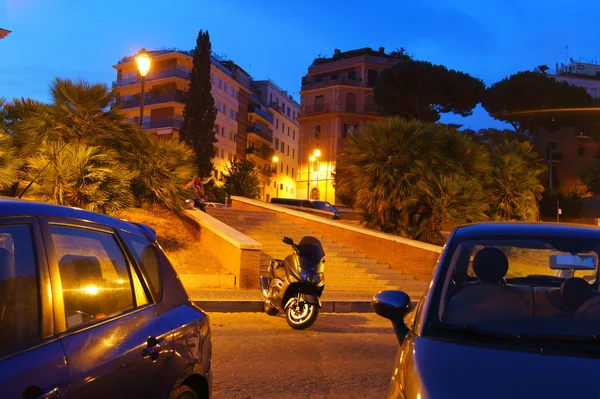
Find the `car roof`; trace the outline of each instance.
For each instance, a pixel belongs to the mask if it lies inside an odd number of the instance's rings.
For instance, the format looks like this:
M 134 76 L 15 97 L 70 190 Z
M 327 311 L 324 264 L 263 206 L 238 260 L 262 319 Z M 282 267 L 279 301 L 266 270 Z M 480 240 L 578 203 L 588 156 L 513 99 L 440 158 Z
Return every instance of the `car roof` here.
M 456 238 L 491 236 L 530 236 L 534 237 L 545 236 L 568 237 L 576 237 L 600 239 L 600 227 L 573 224 L 547 223 L 515 222 L 488 222 L 486 223 L 481 223 L 465 225 L 457 227 L 454 234 Z
M 129 222 L 99 213 L 88 211 L 82 209 L 45 203 L 34 201 L 4 197 L 0 197 L 0 217 L 15 217 L 24 216 L 47 217 L 64 218 L 73 219 L 95 223 L 127 231 L 141 233 L 146 237 L 149 233 L 144 225 Z

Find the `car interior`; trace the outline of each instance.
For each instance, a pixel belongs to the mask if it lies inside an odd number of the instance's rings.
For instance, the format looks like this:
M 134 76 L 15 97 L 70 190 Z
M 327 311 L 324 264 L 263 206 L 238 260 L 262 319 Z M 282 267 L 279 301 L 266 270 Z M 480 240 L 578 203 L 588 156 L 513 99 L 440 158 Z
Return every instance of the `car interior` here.
M 442 322 L 457 325 L 472 325 L 537 318 L 570 318 L 574 320 L 597 320 L 600 316 L 600 296 L 596 281 L 579 277 L 560 278 L 549 275 L 533 275 L 525 277 L 506 278 L 511 266 L 508 257 L 502 249 L 495 247 L 485 247 L 478 250 L 473 257 L 473 246 L 464 246 L 458 249 L 454 271 L 445 296 L 446 300 L 442 315 Z M 552 272 L 549 267 L 548 272 Z

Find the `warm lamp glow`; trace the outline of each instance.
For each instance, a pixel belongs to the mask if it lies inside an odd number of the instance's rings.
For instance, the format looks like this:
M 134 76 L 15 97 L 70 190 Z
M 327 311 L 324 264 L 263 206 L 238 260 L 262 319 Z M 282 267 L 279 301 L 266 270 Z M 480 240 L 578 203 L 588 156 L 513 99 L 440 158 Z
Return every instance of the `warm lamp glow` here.
M 278 156 L 273 156 L 272 161 L 274 162 L 272 163 L 276 163 L 280 161 L 279 160 Z
M 144 77 L 148 74 L 149 70 L 150 70 L 151 60 L 147 53 L 146 54 L 145 49 L 142 49 L 138 54 L 135 59 L 137 64 L 138 70 L 141 76 Z
M 320 157 L 321 156 L 321 152 L 320 149 L 315 149 L 314 153 L 312 154 L 316 157 Z
M 82 290 L 88 294 L 93 295 L 97 295 L 98 293 L 98 288 L 94 286 L 87 286 Z
M 310 158 L 310 161 L 314 162 L 316 159 L 316 158 L 313 154 Z

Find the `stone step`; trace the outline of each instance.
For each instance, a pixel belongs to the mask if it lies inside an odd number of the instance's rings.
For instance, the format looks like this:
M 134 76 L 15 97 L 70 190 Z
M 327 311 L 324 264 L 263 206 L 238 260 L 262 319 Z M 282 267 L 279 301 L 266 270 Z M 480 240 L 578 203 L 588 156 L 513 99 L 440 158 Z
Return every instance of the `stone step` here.
M 387 286 L 383 285 L 379 286 L 366 286 L 368 285 L 360 286 L 337 285 L 329 286 L 325 285 L 325 291 L 337 291 L 360 292 L 372 292 L 374 295 L 381 291 L 388 290 L 398 290 L 406 292 L 409 296 L 414 297 L 421 297 L 425 292 L 425 288 L 421 289 L 415 287 L 397 286 Z

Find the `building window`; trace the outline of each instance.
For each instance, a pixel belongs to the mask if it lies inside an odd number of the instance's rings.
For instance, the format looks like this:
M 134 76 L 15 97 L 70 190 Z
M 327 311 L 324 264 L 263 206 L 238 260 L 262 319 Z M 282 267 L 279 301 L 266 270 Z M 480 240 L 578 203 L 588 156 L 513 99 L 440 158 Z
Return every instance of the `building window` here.
M 217 87 L 220 88 L 222 87 L 222 84 L 221 79 L 218 79 L 217 82 Z
M 230 114 L 230 118 L 232 118 L 233 120 L 234 114 L 233 116 L 233 111 L 234 110 L 230 109 L 229 114 Z
M 356 71 L 354 70 L 352 70 L 348 72 L 348 79 L 351 80 L 356 80 Z
M 283 161 L 281 164 L 280 172 L 283 173 Z
M 289 119 L 290 116 L 290 112 L 291 110 L 288 105 L 287 109 L 286 114 Z
M 374 87 L 376 84 L 378 75 L 378 71 L 376 70 L 371 70 L 371 69 L 367 71 L 367 83 L 368 87 Z
M 578 156 L 583 157 L 585 157 L 585 146 L 582 144 L 578 144 L 577 146 L 578 152 Z
M 293 136 L 292 137 L 294 141 L 295 139 L 295 130 L 292 131 Z
M 290 154 L 290 146 L 288 143 L 287 152 L 288 157 Z
M 294 172 L 294 168 L 292 166 L 292 178 L 295 178 Z
M 279 148 L 279 139 L 277 138 L 275 138 L 275 146 L 274 146 L 277 151 Z
M 285 153 L 285 144 L 282 140 L 281 142 L 280 150 L 284 155 Z
M 295 189 L 291 188 L 291 194 L 294 194 L 294 190 Z
M 225 127 L 221 127 L 221 135 L 224 136 L 225 136 Z
M 229 162 L 233 162 L 233 155 L 232 153 L 228 153 L 228 160 Z
M 316 125 L 315 127 L 314 134 L 315 140 L 319 140 L 321 137 L 321 125 Z
M 220 128 L 218 124 L 215 124 L 215 128 L 216 134 L 219 134 L 220 130 Z
M 224 149 L 221 149 L 220 152 L 220 157 L 221 159 L 225 159 L 225 153 Z
M 292 149 L 292 159 L 295 159 L 295 149 L 296 148 Z
M 288 125 L 287 132 L 288 138 L 290 135 L 290 128 Z
M 296 111 L 293 111 L 293 119 L 295 122 L 296 118 Z
M 314 105 L 314 112 L 323 112 L 325 111 L 324 102 L 324 96 L 322 95 L 318 95 L 320 96 L 315 96 Z
M 343 125 L 342 136 L 344 138 L 346 138 L 353 135 L 355 130 L 356 129 L 358 125 L 352 124 L 345 124 Z
M 270 93 L 269 102 L 269 104 L 273 104 L 273 95 L 274 94 Z
M 228 89 L 228 84 L 225 82 L 224 81 L 224 87 L 223 89 L 226 93 Z
M 226 114 L 226 111 L 227 109 L 225 104 L 222 104 L 222 113 L 225 114 Z
M 235 93 L 236 93 L 233 87 L 232 89 L 231 87 L 230 91 L 230 95 L 235 98 Z
M 279 121 L 276 117 L 276 129 L 280 128 L 279 127 Z
M 282 133 L 285 133 L 285 124 L 286 123 L 282 122 Z
M 289 165 L 286 165 L 286 175 L 289 175 Z
M 221 108 L 221 105 L 219 101 L 217 101 L 218 102 L 215 102 L 216 107 L 220 112 Z

